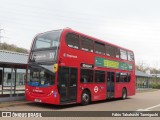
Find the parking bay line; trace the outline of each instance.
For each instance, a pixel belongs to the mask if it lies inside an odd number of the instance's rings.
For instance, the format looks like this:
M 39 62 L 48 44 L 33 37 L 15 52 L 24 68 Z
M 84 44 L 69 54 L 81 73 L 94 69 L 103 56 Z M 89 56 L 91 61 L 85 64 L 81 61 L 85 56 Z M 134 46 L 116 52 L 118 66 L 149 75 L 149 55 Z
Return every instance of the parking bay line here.
M 158 107 L 160 107 L 160 104 L 156 105 L 151 107 L 149 107 L 145 109 L 139 109 L 136 111 L 151 111 L 151 109 Z

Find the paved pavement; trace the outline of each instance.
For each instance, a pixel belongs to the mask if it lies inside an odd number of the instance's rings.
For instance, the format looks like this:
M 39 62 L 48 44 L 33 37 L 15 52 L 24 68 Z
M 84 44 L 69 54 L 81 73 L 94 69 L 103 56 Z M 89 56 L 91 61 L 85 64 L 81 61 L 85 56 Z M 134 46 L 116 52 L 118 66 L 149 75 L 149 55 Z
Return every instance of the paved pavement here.
M 87 106 L 82 106 L 78 104 L 72 105 L 58 106 L 46 104 L 34 103 L 30 103 L 13 106 L 11 106 L 0 108 L 0 111 L 137 111 L 141 110 L 146 111 L 160 111 L 160 90 L 155 91 L 145 92 L 138 93 L 134 96 L 130 97 L 127 98 L 129 99 L 123 100 L 118 99 L 114 100 L 108 100 L 96 102 L 94 102 Z M 145 120 L 151 120 L 149 118 L 145 118 Z M 154 120 L 158 119 L 160 118 L 154 118 Z M 131 118 L 131 120 L 133 119 L 134 120 L 136 118 Z M 70 118 L 64 118 L 67 120 Z M 124 120 L 127 119 L 129 118 L 124 118 Z M 76 118 L 77 120 L 81 118 Z M 137 119 L 141 119 L 143 118 L 139 118 Z M 59 119 L 61 118 L 56 118 Z M 88 118 L 91 119 L 93 118 Z M 121 119 L 123 118 L 118 118 Z M 94 117 L 93 119 L 95 119 Z M 101 119 L 103 119 L 102 117 Z M 115 117 L 114 119 L 116 119 Z

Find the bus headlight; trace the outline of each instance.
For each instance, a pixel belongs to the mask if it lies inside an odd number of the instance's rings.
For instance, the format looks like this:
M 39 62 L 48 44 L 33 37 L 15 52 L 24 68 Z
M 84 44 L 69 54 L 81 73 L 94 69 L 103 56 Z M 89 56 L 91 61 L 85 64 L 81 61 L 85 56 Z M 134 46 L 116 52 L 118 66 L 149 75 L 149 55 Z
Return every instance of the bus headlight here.
M 26 90 L 26 93 L 30 94 L 30 93 L 28 89 L 24 89 Z
M 51 96 L 54 92 L 55 91 L 51 91 L 48 95 L 49 96 Z

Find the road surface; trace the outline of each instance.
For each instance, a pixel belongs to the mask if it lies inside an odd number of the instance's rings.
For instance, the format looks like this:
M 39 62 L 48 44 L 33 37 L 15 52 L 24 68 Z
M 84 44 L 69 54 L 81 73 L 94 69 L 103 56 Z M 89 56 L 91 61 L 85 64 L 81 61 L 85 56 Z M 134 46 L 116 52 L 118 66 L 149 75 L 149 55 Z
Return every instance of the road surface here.
M 124 100 L 119 99 L 113 100 L 108 100 L 96 102 L 91 103 L 91 104 L 86 106 L 82 106 L 78 104 L 61 106 L 57 106 L 53 105 L 36 103 L 30 103 L 22 105 L 16 106 L 10 106 L 2 108 L 0 108 L 0 111 L 160 111 L 160 90 L 156 90 L 158 91 L 152 91 L 148 92 L 138 93 L 134 96 L 128 97 L 128 99 Z M 149 118 L 145 118 L 147 120 L 151 120 Z M 154 118 L 154 120 L 158 119 L 160 118 Z M 67 120 L 70 118 L 66 118 Z M 130 118 L 133 119 L 135 118 Z M 137 118 L 140 119 L 142 118 Z M 59 117 L 58 119 L 60 119 Z M 64 119 L 63 117 L 62 119 Z M 79 119 L 78 117 L 77 119 Z M 93 119 L 95 119 L 94 117 Z

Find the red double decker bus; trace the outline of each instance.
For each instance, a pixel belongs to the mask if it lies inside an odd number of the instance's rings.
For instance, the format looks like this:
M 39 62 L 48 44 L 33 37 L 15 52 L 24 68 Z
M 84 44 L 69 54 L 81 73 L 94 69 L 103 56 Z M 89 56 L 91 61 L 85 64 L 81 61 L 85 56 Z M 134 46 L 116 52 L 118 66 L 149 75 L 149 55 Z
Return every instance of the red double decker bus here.
M 54 104 L 59 105 L 76 103 L 80 103 L 86 105 L 93 101 L 103 100 L 113 98 L 120 98 L 124 99 L 135 94 L 135 66 L 134 55 L 133 51 L 126 49 L 84 34 L 75 31 L 67 28 L 68 29 L 50 31 L 39 34 L 34 38 L 30 53 L 28 62 L 27 75 L 25 94 L 26 96 L 26 100 L 38 102 Z

